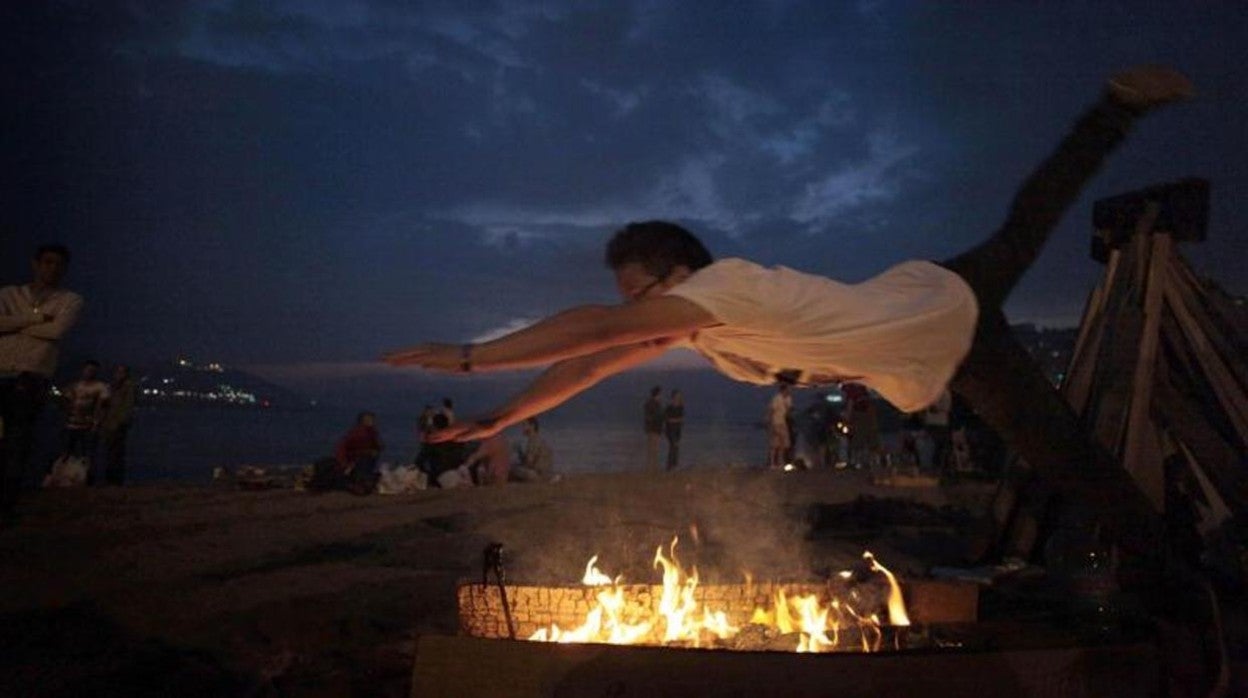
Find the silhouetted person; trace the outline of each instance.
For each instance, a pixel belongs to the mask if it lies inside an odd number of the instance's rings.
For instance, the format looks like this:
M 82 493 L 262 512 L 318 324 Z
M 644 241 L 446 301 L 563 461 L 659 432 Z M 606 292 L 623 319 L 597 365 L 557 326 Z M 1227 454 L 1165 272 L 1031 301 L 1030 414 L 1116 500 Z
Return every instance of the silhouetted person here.
M 768 436 L 768 467 L 773 468 L 782 468 L 785 464 L 787 455 L 792 443 L 792 435 L 789 424 L 790 420 L 789 414 L 792 409 L 792 400 L 789 386 L 783 383 L 778 386 L 777 391 L 769 401 L 766 412 L 766 424 Z
M 113 379 L 110 385 L 110 395 L 100 427 L 105 451 L 105 483 L 112 485 L 122 485 L 125 477 L 125 454 L 127 437 L 132 422 L 137 396 L 137 386 L 128 366 L 120 365 L 115 367 Z
M 683 396 L 680 390 L 672 389 L 668 402 L 664 410 L 664 421 L 665 433 L 668 443 L 668 448 L 666 464 L 666 469 L 670 471 L 678 467 L 679 462 L 680 442 L 682 437 L 684 417 L 684 403 Z
M 643 427 L 645 435 L 645 452 L 646 462 L 645 466 L 647 472 L 657 472 L 659 460 L 659 445 L 664 433 L 664 424 L 663 407 L 660 397 L 662 390 L 661 386 L 653 386 L 647 399 L 643 405 Z

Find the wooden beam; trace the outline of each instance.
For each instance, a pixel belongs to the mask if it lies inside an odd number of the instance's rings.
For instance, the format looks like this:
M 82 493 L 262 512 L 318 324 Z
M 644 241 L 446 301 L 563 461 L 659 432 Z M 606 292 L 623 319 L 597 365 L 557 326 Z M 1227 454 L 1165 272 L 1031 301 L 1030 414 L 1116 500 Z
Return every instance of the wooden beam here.
M 1151 251 L 1144 294 L 1144 321 L 1138 354 L 1132 378 L 1133 392 L 1130 397 L 1122 455 L 1123 465 L 1159 511 L 1164 510 L 1165 486 L 1161 459 L 1154 426 L 1150 418 L 1153 378 L 1155 371 L 1160 333 L 1164 285 L 1170 281 L 1167 270 L 1171 261 L 1172 241 L 1168 234 L 1157 233 L 1151 236 Z
M 1110 253 L 1105 274 L 1089 296 L 1079 327 L 1080 331 L 1070 360 L 1066 368 L 1061 388 L 1063 394 L 1076 413 L 1082 415 L 1086 408 L 1092 381 L 1095 375 L 1096 359 L 1104 332 L 1103 322 L 1108 294 L 1113 287 L 1122 253 L 1116 249 Z
M 1188 178 L 1169 183 L 1150 187 L 1099 200 L 1093 206 L 1093 226 L 1097 233 L 1093 239 L 1092 257 L 1104 262 L 1110 250 L 1129 241 L 1136 232 L 1138 221 L 1149 206 L 1156 207 L 1158 212 L 1152 224 L 1171 233 L 1177 241 L 1201 241 L 1205 239 L 1208 219 L 1210 186 L 1208 180 L 1197 178 Z
M 1127 409 L 1133 389 L 1131 381 L 1133 368 L 1137 359 L 1143 323 L 1142 311 L 1137 301 L 1139 281 L 1133 272 L 1139 265 L 1138 258 L 1147 253 L 1147 237 L 1141 235 L 1128 243 L 1124 252 L 1121 269 L 1111 294 L 1106 313 L 1105 332 L 1096 361 L 1096 375 L 1083 418 L 1094 437 L 1110 454 L 1121 455 L 1121 445 L 1127 418 Z
M 1193 348 L 1196 359 L 1223 410 L 1237 433 L 1241 443 L 1248 443 L 1248 398 L 1224 360 L 1217 352 L 1208 336 L 1202 330 L 1194 315 L 1188 298 L 1178 291 L 1177 283 L 1167 285 L 1166 299 L 1173 312 L 1184 335 Z
M 1165 429 L 1190 452 L 1196 455 L 1203 472 L 1209 478 L 1228 505 L 1238 512 L 1248 512 L 1248 474 L 1243 467 L 1243 453 L 1227 442 L 1214 428 L 1209 425 L 1202 413 L 1202 406 L 1195 400 L 1176 388 L 1169 381 L 1157 385 L 1156 408 L 1160 424 Z

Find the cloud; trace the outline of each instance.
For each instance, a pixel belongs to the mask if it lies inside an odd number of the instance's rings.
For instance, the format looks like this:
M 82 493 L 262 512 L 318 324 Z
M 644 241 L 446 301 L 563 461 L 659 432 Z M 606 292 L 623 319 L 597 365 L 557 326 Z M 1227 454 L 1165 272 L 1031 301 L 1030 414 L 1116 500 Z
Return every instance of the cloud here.
M 484 343 L 524 329 L 532 325 L 537 322 L 539 318 L 518 317 L 508 321 L 502 325 L 484 331 L 472 337 L 469 341 L 473 343 Z
M 590 79 L 582 79 L 580 85 L 592 94 L 603 98 L 614 107 L 615 115 L 618 118 L 626 116 L 635 110 L 640 105 L 648 90 L 644 86 L 634 90 L 623 90 L 610 88 Z
M 812 113 L 784 129 L 780 129 L 769 135 L 760 138 L 760 148 L 772 154 L 783 166 L 792 164 L 797 160 L 812 155 L 820 139 L 827 130 L 844 129 L 854 123 L 856 116 L 849 94 L 838 90 L 827 96 L 815 109 Z
M 769 96 L 746 88 L 724 76 L 716 74 L 704 75 L 693 91 L 707 102 L 708 111 L 713 117 L 712 128 L 726 135 L 758 118 L 777 114 L 783 111 L 783 107 Z
M 918 152 L 919 147 L 901 142 L 889 132 L 873 132 L 868 138 L 868 153 L 864 159 L 843 166 L 815 181 L 808 183 L 793 205 L 789 215 L 793 220 L 807 225 L 812 232 L 837 217 L 860 208 L 867 204 L 894 200 L 899 194 L 904 174 L 899 167 Z
M 701 221 L 730 232 L 737 231 L 744 216 L 725 201 L 716 182 L 718 171 L 725 163 L 724 155 L 690 156 L 674 166 L 650 188 L 631 196 L 617 195 L 601 202 L 566 205 L 515 205 L 481 201 L 458 206 L 431 216 L 477 227 L 482 230 L 482 241 L 490 246 L 506 248 L 590 232 L 598 233 L 618 227 L 629 221 L 657 218 Z
M 716 180 L 717 170 L 724 165 L 725 157 L 721 155 L 705 155 L 687 159 L 677 167 L 673 173 L 661 178 L 656 186 L 641 203 L 639 210 L 646 211 L 646 218 L 691 219 L 705 222 L 731 233 L 739 229 L 741 216 L 728 205 L 720 193 Z
M 565 12 L 550 2 L 506 2 L 477 12 L 352 0 L 282 0 L 261 4 L 205 0 L 191 4 L 185 33 L 174 42 L 176 52 L 182 57 L 232 68 L 254 69 L 277 74 L 330 71 L 337 65 L 393 57 L 398 58 L 416 75 L 434 65 L 443 65 L 470 81 L 479 79 L 499 69 L 533 68 L 525 54 L 523 41 L 536 23 L 561 21 Z

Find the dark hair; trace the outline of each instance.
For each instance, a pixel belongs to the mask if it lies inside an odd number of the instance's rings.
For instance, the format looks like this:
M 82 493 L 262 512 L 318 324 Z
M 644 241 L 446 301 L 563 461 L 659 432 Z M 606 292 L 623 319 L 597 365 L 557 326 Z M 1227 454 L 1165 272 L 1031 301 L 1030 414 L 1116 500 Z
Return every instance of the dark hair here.
M 635 263 L 642 265 L 648 273 L 660 279 L 668 276 L 674 267 L 682 265 L 693 271 L 709 265 L 713 262 L 713 257 L 700 240 L 682 226 L 663 221 L 632 222 L 615 233 L 607 244 L 605 262 L 610 269 L 617 270 L 626 264 Z
M 358 425 L 363 423 L 365 417 L 375 417 L 375 413 L 371 411 L 362 411 L 357 414 L 356 423 Z
M 452 399 L 448 397 L 444 397 L 442 401 L 443 406 L 447 408 L 453 408 L 453 403 Z
M 436 413 L 432 419 L 432 424 L 435 429 L 443 429 L 450 426 L 450 418 L 444 413 Z
M 39 259 L 45 254 L 50 253 L 59 255 L 67 265 L 70 260 L 70 253 L 66 245 L 55 243 L 39 245 L 32 259 Z
M 532 427 L 535 432 L 540 431 L 540 425 L 537 417 L 530 417 L 525 420 L 525 422 Z
M 84 367 L 88 366 L 92 366 L 98 369 L 102 366 L 99 361 L 94 359 L 87 359 L 83 364 Z
M 650 392 L 650 397 L 655 397 L 661 394 L 662 390 L 661 386 L 653 386 Z

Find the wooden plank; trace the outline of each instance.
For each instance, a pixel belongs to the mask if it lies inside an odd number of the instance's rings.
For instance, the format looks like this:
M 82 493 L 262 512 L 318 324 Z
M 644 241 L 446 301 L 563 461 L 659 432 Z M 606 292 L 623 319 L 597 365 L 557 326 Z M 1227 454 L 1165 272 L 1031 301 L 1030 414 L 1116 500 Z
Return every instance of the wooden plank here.
M 1234 516 L 1225 500 L 1209 478 L 1196 455 L 1181 441 L 1177 441 L 1177 447 L 1201 491 L 1202 496 L 1209 504 L 1207 513 L 1198 524 L 1199 533 L 1206 535 Z
M 1113 249 L 1108 259 L 1106 272 L 1089 297 L 1080 324 L 1080 330 L 1071 359 L 1066 368 L 1061 389 L 1064 396 L 1077 414 L 1083 415 L 1086 409 L 1100 344 L 1104 334 L 1103 319 L 1107 296 L 1114 283 L 1121 255 L 1119 249 Z
M 418 642 L 411 695 L 417 698 L 524 698 L 571 697 L 654 698 L 712 696 L 719 698 L 838 698 L 904 696 L 1025 696 L 1029 698 L 1065 698 L 1157 695 L 1160 685 L 1159 652 L 1151 644 L 1000 651 L 963 650 L 864 654 L 807 654 L 768 652 L 736 652 L 597 645 L 567 645 L 458 637 L 423 636 Z
M 1248 474 L 1243 467 L 1243 454 L 1225 440 L 1203 417 L 1200 404 L 1174 387 L 1169 381 L 1157 385 L 1156 408 L 1160 423 L 1169 433 L 1198 459 L 1204 473 L 1211 480 L 1226 503 L 1239 513 L 1248 512 Z
M 1142 311 L 1138 304 L 1138 290 L 1142 280 L 1134 277 L 1131 271 L 1138 267 L 1137 259 L 1145 254 L 1148 238 L 1136 237 L 1127 243 L 1124 253 L 1124 273 L 1120 273 L 1111 294 L 1104 330 L 1106 334 L 1101 344 L 1096 363 L 1096 373 L 1085 416 L 1085 422 L 1098 442 L 1109 452 L 1116 456 L 1120 455 L 1132 387 L 1132 370 L 1138 357 L 1139 339 L 1143 324 Z
M 1164 474 L 1154 426 L 1151 421 L 1152 385 L 1155 370 L 1160 333 L 1164 285 L 1171 279 L 1167 269 L 1171 261 L 1172 241 L 1168 234 L 1160 233 L 1151 236 L 1151 251 L 1144 294 L 1144 324 L 1141 334 L 1139 351 L 1132 379 L 1132 386 L 1121 462 L 1159 512 L 1164 510 L 1165 490 Z
M 1195 277 L 1190 268 L 1177 259 L 1172 272 L 1175 277 L 1175 287 L 1181 297 L 1188 300 L 1188 308 L 1202 335 L 1209 343 L 1213 350 L 1222 360 L 1238 386 L 1238 392 L 1242 394 L 1248 391 L 1248 362 L 1244 360 L 1248 355 L 1237 338 L 1226 336 L 1224 330 L 1233 331 L 1229 323 L 1216 321 L 1213 312 L 1208 305 L 1211 298 L 1200 281 Z
M 1198 363 L 1221 406 L 1237 433 L 1241 443 L 1248 443 L 1248 398 L 1221 356 L 1217 353 L 1208 337 L 1201 329 L 1193 314 L 1187 298 L 1172 285 L 1167 285 L 1166 300 L 1172 310 L 1184 335 L 1192 347 Z

